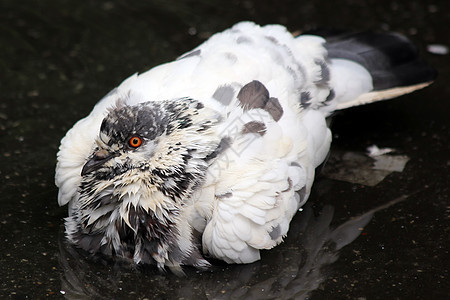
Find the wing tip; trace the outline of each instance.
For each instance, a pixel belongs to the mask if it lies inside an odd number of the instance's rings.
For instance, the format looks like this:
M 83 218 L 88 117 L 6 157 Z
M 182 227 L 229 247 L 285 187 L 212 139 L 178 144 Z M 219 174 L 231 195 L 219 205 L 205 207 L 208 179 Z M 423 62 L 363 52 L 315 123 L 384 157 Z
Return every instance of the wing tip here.
M 362 105 L 376 102 L 384 100 L 388 100 L 394 98 L 414 92 L 414 91 L 422 89 L 432 84 L 434 82 L 432 81 L 401 87 L 396 87 L 382 90 L 374 91 L 364 94 L 360 96 L 352 101 L 345 102 L 337 104 L 336 110 L 340 110 L 348 108 Z

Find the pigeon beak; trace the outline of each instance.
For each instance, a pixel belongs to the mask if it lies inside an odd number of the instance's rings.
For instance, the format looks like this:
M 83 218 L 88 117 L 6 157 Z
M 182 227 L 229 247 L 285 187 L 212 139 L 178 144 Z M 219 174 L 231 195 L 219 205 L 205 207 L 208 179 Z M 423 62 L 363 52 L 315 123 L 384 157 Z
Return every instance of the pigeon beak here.
M 94 153 L 94 154 L 85 164 L 82 169 L 81 174 L 81 176 L 83 176 L 96 170 L 97 170 L 102 167 L 102 165 L 117 155 L 113 153 L 109 153 L 108 151 L 104 150 L 99 150 Z

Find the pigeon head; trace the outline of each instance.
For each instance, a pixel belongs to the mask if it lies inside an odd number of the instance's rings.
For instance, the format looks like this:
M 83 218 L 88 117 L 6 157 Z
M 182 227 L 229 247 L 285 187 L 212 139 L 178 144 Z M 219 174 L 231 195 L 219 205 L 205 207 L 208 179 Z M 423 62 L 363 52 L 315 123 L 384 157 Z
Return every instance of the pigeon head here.
M 141 103 L 134 106 L 119 105 L 111 110 L 104 119 L 101 125 L 95 148 L 82 169 L 81 174 L 85 181 L 111 181 L 116 183 L 121 182 L 120 188 L 124 189 L 122 195 L 139 193 L 125 189 L 126 185 L 138 182 L 145 185 L 140 188 L 158 191 L 175 201 L 189 196 L 194 186 L 198 183 L 209 163 L 204 159 L 216 148 L 215 138 L 212 134 L 214 126 L 214 119 L 201 117 L 205 109 L 202 104 L 192 99 L 184 98 L 171 101 Z M 195 171 L 192 175 L 191 168 Z
M 218 136 L 215 132 L 215 126 L 218 121 L 218 114 L 203 106 L 200 102 L 187 98 L 176 99 L 174 101 L 148 102 L 130 106 L 119 104 L 112 108 L 102 122 L 94 149 L 81 170 L 82 179 L 79 188 L 79 206 L 72 220 L 76 225 L 70 234 L 75 243 L 84 249 L 93 253 L 100 252 L 131 258 L 137 263 L 157 263 L 161 268 L 165 265 L 175 267 L 184 264 L 202 266 L 207 264 L 200 254 L 193 240 L 192 231 L 183 210 L 195 190 L 202 182 L 206 174 L 207 167 L 219 146 Z
M 139 168 L 143 170 L 150 168 L 149 162 L 155 153 L 156 148 L 162 135 L 166 133 L 169 125 L 169 113 L 162 110 L 161 104 L 157 103 L 145 103 L 134 106 L 125 106 L 113 108 L 104 119 L 101 125 L 99 135 L 96 141 L 97 146 L 81 171 L 81 176 L 89 176 L 91 175 L 97 179 L 107 178 L 112 179 L 134 169 Z

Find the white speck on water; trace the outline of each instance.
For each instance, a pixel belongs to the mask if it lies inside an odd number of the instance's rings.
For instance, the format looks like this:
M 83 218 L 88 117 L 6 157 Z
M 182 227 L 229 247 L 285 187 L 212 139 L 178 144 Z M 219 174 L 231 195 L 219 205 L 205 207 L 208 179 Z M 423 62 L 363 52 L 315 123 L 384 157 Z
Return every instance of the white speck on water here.
M 429 44 L 427 47 L 427 51 L 433 54 L 440 55 L 445 55 L 449 54 L 449 47 L 445 45 L 439 44 Z
M 367 147 L 368 155 L 371 157 L 381 156 L 382 155 L 396 151 L 392 148 L 379 148 L 378 146 L 374 145 Z
M 194 35 L 198 34 L 197 33 L 197 29 L 194 27 L 190 27 L 188 30 L 188 34 L 193 36 Z

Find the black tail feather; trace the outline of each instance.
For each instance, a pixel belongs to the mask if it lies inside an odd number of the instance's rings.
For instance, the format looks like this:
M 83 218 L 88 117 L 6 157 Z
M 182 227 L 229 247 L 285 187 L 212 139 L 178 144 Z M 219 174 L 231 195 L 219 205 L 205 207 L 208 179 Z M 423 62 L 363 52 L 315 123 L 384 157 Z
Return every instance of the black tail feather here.
M 340 31 L 320 30 L 307 33 L 321 36 L 326 39 L 326 46 L 328 53 L 330 59 L 336 58 L 347 59 L 358 63 L 367 69 L 373 78 L 373 82 L 374 90 L 382 90 L 397 87 L 408 86 L 433 81 L 437 74 L 436 70 L 423 60 L 419 56 L 418 50 L 409 39 L 402 35 L 390 32 L 385 33 L 363 32 L 352 33 Z

